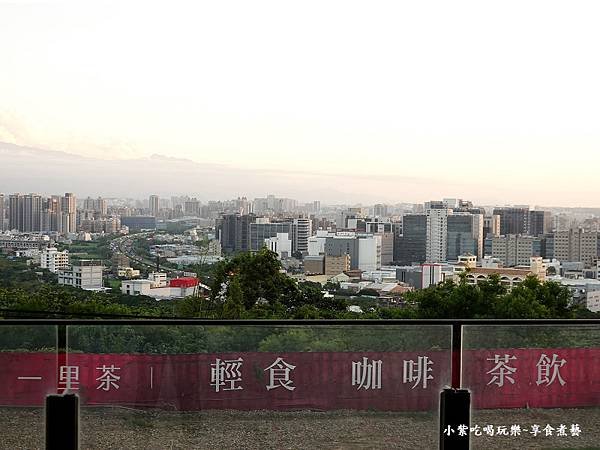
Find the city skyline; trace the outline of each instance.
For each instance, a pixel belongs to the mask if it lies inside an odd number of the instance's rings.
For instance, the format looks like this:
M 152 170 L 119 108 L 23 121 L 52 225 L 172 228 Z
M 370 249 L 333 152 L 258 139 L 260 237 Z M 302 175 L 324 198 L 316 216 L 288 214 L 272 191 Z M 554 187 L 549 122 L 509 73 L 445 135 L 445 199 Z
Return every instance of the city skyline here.
M 431 5 L 387 2 L 368 8 L 346 2 L 308 3 L 301 9 L 272 2 L 220 4 L 189 4 L 170 8 L 119 2 L 97 5 L 71 3 L 7 4 L 0 5 L 0 53 L 6 63 L 0 75 L 0 141 L 96 158 L 107 164 L 149 158 L 156 154 L 193 162 L 213 171 L 221 168 L 230 185 L 241 179 L 252 185 L 244 191 L 254 192 L 261 182 L 288 196 L 314 198 L 303 185 L 331 196 L 327 201 L 377 201 L 413 195 L 408 201 L 421 202 L 441 191 L 491 204 L 522 203 L 573 206 L 599 206 L 590 185 L 600 161 L 597 105 L 600 95 L 597 82 L 600 66 L 591 56 L 600 33 L 593 21 L 599 6 L 590 1 L 564 7 L 559 4 L 531 1 L 496 8 L 475 2 Z M 186 169 L 177 169 L 175 177 L 187 181 Z M 6 165 L 7 155 L 0 152 L 0 162 Z M 124 190 L 137 184 L 137 180 L 120 187 Z M 199 181 L 197 191 L 208 189 Z

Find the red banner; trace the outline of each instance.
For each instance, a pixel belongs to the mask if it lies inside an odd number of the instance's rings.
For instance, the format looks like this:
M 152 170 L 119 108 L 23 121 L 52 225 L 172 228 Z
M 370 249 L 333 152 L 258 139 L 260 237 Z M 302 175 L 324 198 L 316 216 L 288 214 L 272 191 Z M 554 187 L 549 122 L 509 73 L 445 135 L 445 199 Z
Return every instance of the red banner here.
M 50 353 L 0 353 L 0 404 L 6 406 L 43 405 L 45 394 L 69 391 L 80 394 L 83 405 L 118 405 L 179 410 L 229 409 L 248 410 L 341 409 L 403 411 L 437 410 L 440 390 L 450 384 L 450 351 L 430 351 L 425 352 L 321 352 L 196 354 L 174 355 L 106 354 L 69 354 L 66 363 Z M 463 352 L 463 386 L 472 390 L 474 408 L 568 407 L 600 406 L 600 349 L 494 349 Z

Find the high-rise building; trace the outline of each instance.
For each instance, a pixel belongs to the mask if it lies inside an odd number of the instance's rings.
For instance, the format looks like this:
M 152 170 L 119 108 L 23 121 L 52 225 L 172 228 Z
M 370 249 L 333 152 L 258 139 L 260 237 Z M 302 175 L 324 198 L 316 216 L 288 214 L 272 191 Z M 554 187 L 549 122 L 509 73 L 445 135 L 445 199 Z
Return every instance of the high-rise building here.
M 477 256 L 480 260 L 483 256 L 483 216 L 480 214 L 457 213 L 447 216 L 447 260 L 452 261 L 457 261 L 459 256 L 468 253 Z
M 529 265 L 532 257 L 537 257 L 541 256 L 542 248 L 542 239 L 539 237 L 516 235 L 505 235 L 488 239 L 491 243 L 491 256 L 500 260 L 504 266 L 509 267 L 520 265 Z
M 427 262 L 445 262 L 447 259 L 448 216 L 452 214 L 452 210 L 445 207 L 439 207 L 433 205 L 426 209 L 427 225 L 426 252 L 426 258 Z
M 501 232 L 500 227 L 500 216 L 494 214 L 492 215 L 488 215 L 484 216 L 483 235 L 484 240 L 489 237 L 496 237 L 500 236 Z
M 42 231 L 47 231 L 60 232 L 62 229 L 62 224 L 61 201 L 59 196 L 53 196 L 43 200 L 42 207 L 42 216 L 41 223 Z
M 311 219 L 307 218 L 296 218 L 293 220 L 292 231 L 292 253 L 299 252 L 303 254 L 308 254 L 308 240 L 312 233 L 312 223 Z
M 524 207 L 513 207 L 509 208 L 495 208 L 492 214 L 500 216 L 500 233 L 503 235 L 508 235 L 513 234 L 517 235 L 522 234 L 528 234 L 529 230 L 529 209 Z
M 426 259 L 427 235 L 427 216 L 424 214 L 408 214 L 403 216 L 402 227 L 402 234 L 395 234 L 394 251 L 394 260 L 397 264 L 402 265 L 423 264 Z
M 199 216 L 200 214 L 200 206 L 201 206 L 200 202 L 195 198 L 191 198 L 193 199 L 187 200 L 185 201 L 184 206 L 184 211 L 185 215 L 194 216 Z
M 220 218 L 216 220 L 216 238 L 221 243 L 222 251 L 227 254 L 241 252 L 250 250 L 250 224 L 256 220 L 256 216 L 253 214 L 246 215 L 234 214 L 223 214 Z
M 62 228 L 60 231 L 63 233 L 72 233 L 76 232 L 77 221 L 76 206 L 76 199 L 73 193 L 66 193 L 61 199 L 62 224 Z
M 599 251 L 600 241 L 598 232 L 587 232 L 580 228 L 571 230 L 554 232 L 553 247 L 554 258 L 563 261 L 577 261 L 582 262 L 589 266 L 591 266 L 599 256 Z
M 97 214 L 101 216 L 105 216 L 108 212 L 107 201 L 101 197 L 94 199 L 87 197 L 84 201 L 83 206 L 83 210 L 88 211 L 92 211 Z
M 37 232 L 41 231 L 42 203 L 42 197 L 37 194 L 30 194 L 26 195 L 16 194 L 9 195 L 9 228 L 24 232 Z
M 149 205 L 150 215 L 156 217 L 158 217 L 159 209 L 159 199 L 158 195 L 150 195 L 149 198 Z
M 254 251 L 260 250 L 264 245 L 265 239 L 275 237 L 279 234 L 287 233 L 291 237 L 293 237 L 292 226 L 292 221 L 278 222 L 270 222 L 268 218 L 260 218 L 249 225 L 250 234 L 249 238 L 250 246 L 249 250 Z
M 377 217 L 387 217 L 388 215 L 388 206 L 384 204 L 375 204 L 373 208 L 373 215 Z
M 550 233 L 552 232 L 553 224 L 553 219 L 552 215 L 550 211 L 533 210 L 529 212 L 529 225 L 528 234 L 532 236 L 539 236 Z
M 0 193 L 0 232 L 4 231 L 5 227 L 4 225 L 5 219 L 5 203 L 4 194 Z

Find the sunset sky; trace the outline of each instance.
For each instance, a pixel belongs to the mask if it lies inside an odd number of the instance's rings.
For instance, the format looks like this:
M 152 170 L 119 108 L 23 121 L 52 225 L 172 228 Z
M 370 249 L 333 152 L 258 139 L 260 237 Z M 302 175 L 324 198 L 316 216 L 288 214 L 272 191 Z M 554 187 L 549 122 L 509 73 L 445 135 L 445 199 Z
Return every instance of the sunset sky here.
M 279 1 L 133 2 L 0 2 L 0 141 L 108 159 L 129 159 L 159 154 L 230 167 L 341 176 L 393 177 L 398 175 L 425 179 L 441 197 L 462 197 L 494 202 L 506 195 L 507 202 L 573 206 L 600 206 L 597 183 L 600 164 L 600 61 L 598 57 L 600 2 L 538 1 L 316 1 L 291 2 Z M 360 190 L 375 198 L 382 185 L 366 183 Z M 423 201 L 418 196 L 405 193 L 398 201 Z M 393 180 L 384 189 L 394 190 Z

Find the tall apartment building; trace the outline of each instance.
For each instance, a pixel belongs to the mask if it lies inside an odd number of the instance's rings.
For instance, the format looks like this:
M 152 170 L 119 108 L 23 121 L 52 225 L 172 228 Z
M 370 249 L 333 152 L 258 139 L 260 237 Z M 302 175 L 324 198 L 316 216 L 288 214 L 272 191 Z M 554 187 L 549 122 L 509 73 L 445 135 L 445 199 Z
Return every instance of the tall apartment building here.
M 459 256 L 468 253 L 477 256 L 480 260 L 483 256 L 483 224 L 484 220 L 482 214 L 459 213 L 455 213 L 447 216 L 447 252 L 446 257 L 448 261 L 457 261 Z
M 491 214 L 493 215 L 488 215 L 484 216 L 483 235 L 484 240 L 489 237 L 497 237 L 501 235 L 500 228 L 500 216 L 495 214 Z
M 448 216 L 452 214 L 452 210 L 445 207 L 439 207 L 431 202 L 426 209 L 427 224 L 426 233 L 426 262 L 443 262 L 447 260 Z
M 250 251 L 250 224 L 257 220 L 254 214 L 245 215 L 235 214 L 223 214 L 220 218 L 216 219 L 216 238 L 221 243 L 222 251 L 227 254 L 246 251 Z
M 311 219 L 307 218 L 294 218 L 292 225 L 292 252 L 299 252 L 303 254 L 308 254 L 308 240 L 312 235 L 312 223 Z
M 542 239 L 538 237 L 515 235 L 507 235 L 487 239 L 491 242 L 491 257 L 500 259 L 505 267 L 511 267 L 519 265 L 529 265 L 532 257 L 537 257 L 541 256 L 542 250 Z
M 323 237 L 325 240 L 323 248 L 326 261 L 328 257 L 338 257 L 348 255 L 350 259 L 350 268 L 366 271 L 379 269 L 381 266 L 381 238 L 375 235 L 350 232 L 341 232 L 339 233 L 330 233 Z
M 108 214 L 108 210 L 107 201 L 101 197 L 94 199 L 88 196 L 83 203 L 83 211 L 92 211 L 100 216 L 104 216 Z
M 69 265 L 69 252 L 66 250 L 62 251 L 58 251 L 56 247 L 48 247 L 41 251 L 40 258 L 41 268 L 46 269 L 53 273 L 56 273 L 60 270 L 64 270 L 68 269 Z
M 411 265 L 415 263 L 420 264 L 426 262 L 427 230 L 427 216 L 424 214 L 408 214 L 403 216 L 401 227 L 402 234 L 395 233 L 394 252 L 394 262 L 400 265 Z
M 555 232 L 553 236 L 553 242 L 554 258 L 563 261 L 579 261 L 589 266 L 594 264 L 599 255 L 600 238 L 598 238 L 599 232 L 587 232 L 580 228 Z
M 77 225 L 76 204 L 76 199 L 73 193 L 66 193 L 61 199 L 62 224 L 62 228 L 60 231 L 63 233 L 72 233 L 76 232 Z
M 187 200 L 184 203 L 184 213 L 185 215 L 194 216 L 198 216 L 200 215 L 200 211 L 201 203 L 195 198 L 191 198 L 193 199 Z
M 42 203 L 42 197 L 37 194 L 29 194 L 25 195 L 17 194 L 13 194 L 9 196 L 9 229 L 15 229 L 22 232 L 41 232 Z
M 158 218 L 158 214 L 160 209 L 159 204 L 159 199 L 158 195 L 150 195 L 149 198 L 149 207 L 150 215 Z
M 495 208 L 492 214 L 500 216 L 500 232 L 502 235 L 519 234 L 528 234 L 529 228 L 529 209 L 520 207 L 513 207 L 509 208 Z
M 0 193 L 0 232 L 4 231 L 5 227 L 4 223 L 5 221 L 5 203 L 4 194 Z
M 550 211 L 533 210 L 529 212 L 529 223 L 528 234 L 532 236 L 539 236 L 547 234 L 552 232 L 553 226 L 553 219 L 552 215 Z

